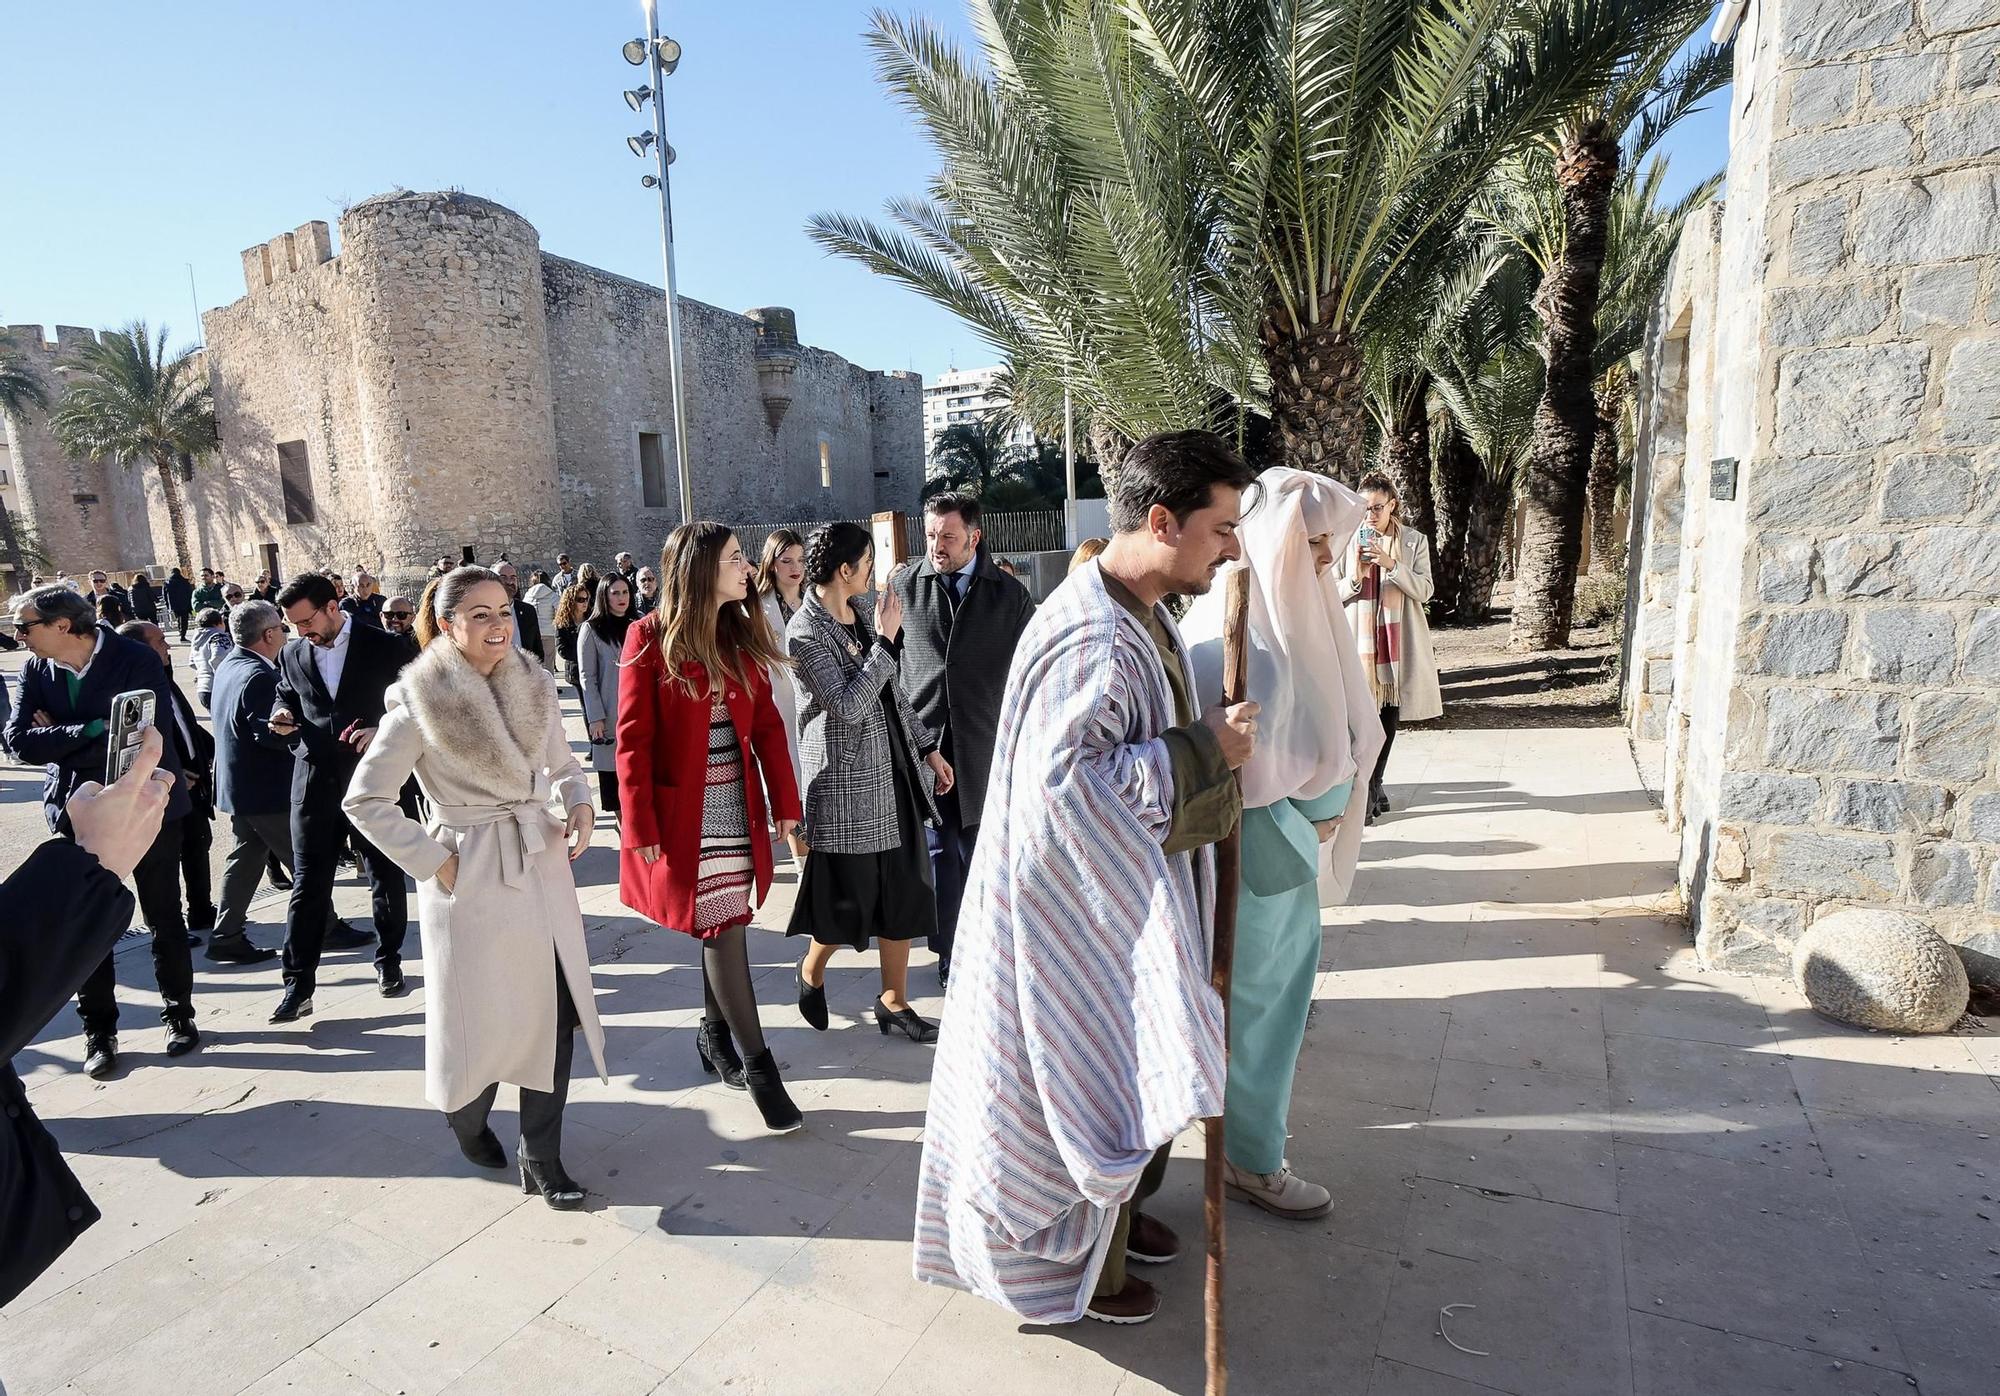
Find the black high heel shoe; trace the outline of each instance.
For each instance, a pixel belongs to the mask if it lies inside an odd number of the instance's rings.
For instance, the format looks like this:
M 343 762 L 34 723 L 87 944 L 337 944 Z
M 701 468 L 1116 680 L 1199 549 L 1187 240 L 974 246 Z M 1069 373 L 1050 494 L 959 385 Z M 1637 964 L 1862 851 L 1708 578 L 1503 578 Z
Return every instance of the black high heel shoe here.
M 724 1085 L 736 1090 L 745 1090 L 744 1064 L 735 1049 L 727 1024 L 720 1021 L 704 1019 L 700 1027 L 697 1040 L 698 1055 L 706 1073 L 719 1076 Z
M 559 1160 L 537 1161 L 524 1158 L 519 1159 L 522 1189 L 525 1194 L 540 1194 L 549 1207 L 558 1210 L 580 1210 L 585 1200 L 585 1189 L 568 1175 Z
M 482 1168 L 503 1169 L 507 1166 L 507 1156 L 501 1143 L 489 1126 L 483 1128 L 479 1134 L 471 1138 L 455 1136 L 462 1152 L 469 1161 Z
M 777 1133 L 790 1133 L 804 1126 L 803 1116 L 786 1091 L 773 1055 L 768 1049 L 748 1057 L 745 1063 L 746 1085 L 768 1128 Z
M 825 985 L 810 986 L 803 980 L 802 963 L 795 969 L 795 980 L 798 991 L 798 1008 L 806 1022 L 817 1031 L 827 1031 L 829 1023 L 829 1017 L 825 994 Z
M 891 1010 L 878 998 L 874 1006 L 874 1018 L 882 1035 L 889 1035 L 892 1030 L 901 1031 L 913 1041 L 922 1044 L 935 1042 L 939 1034 L 936 1025 L 922 1018 L 912 1009 Z

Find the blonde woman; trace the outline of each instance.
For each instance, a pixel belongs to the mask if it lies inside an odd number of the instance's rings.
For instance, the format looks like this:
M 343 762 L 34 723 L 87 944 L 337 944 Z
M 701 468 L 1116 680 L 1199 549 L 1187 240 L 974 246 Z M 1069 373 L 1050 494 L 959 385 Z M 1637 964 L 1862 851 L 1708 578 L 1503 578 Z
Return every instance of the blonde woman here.
M 796 531 L 780 527 L 766 536 L 755 578 L 755 586 L 768 630 L 781 649 L 789 648 L 786 633 L 790 620 L 803 603 L 805 542 Z M 771 674 L 774 701 L 785 724 L 787 742 L 796 781 L 799 771 L 796 689 L 789 667 L 776 665 Z
M 1348 540 L 1339 557 L 1344 603 L 1386 734 L 1370 779 L 1366 823 L 1390 809 L 1383 782 L 1386 766 L 1399 723 L 1433 720 L 1442 714 L 1441 691 L 1425 610 L 1434 593 L 1430 542 L 1426 536 L 1402 523 L 1395 487 L 1385 474 L 1369 473 L 1358 486 L 1365 506 L 1362 523 Z
M 505 1168 L 506 1153 L 487 1121 L 501 1081 L 521 1088 L 521 1186 L 561 1211 L 581 1208 L 586 1192 L 564 1170 L 559 1151 L 575 1033 L 581 1027 L 600 1079 L 605 1079 L 604 1051 L 571 863 L 589 844 L 594 820 L 588 784 L 563 730 L 553 679 L 514 640 L 513 610 L 504 583 L 487 568 L 463 566 L 432 582 L 416 630 L 424 648 L 387 693 L 386 712 L 349 785 L 342 807 L 365 838 L 416 880 L 427 976 L 425 1016 L 426 1098 L 444 1112 L 466 1158 L 483 1167 Z M 399 805 L 399 794 L 412 773 L 430 803 L 430 823 L 414 821 Z

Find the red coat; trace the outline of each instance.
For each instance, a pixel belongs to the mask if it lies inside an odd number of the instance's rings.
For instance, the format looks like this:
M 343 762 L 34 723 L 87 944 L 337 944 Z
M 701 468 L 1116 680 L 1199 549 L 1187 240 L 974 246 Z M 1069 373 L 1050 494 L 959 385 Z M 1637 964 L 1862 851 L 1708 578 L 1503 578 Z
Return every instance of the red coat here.
M 629 627 L 623 654 L 615 748 L 621 806 L 620 894 L 622 903 L 662 925 L 684 930 L 692 926 L 708 755 L 710 698 L 690 698 L 682 685 L 665 681 L 659 641 L 659 618 L 656 612 Z M 757 902 L 761 903 L 772 881 L 772 842 L 763 835 L 769 806 L 777 819 L 801 820 L 802 810 L 783 722 L 775 706 L 768 674 L 754 665 L 748 685 L 730 681 L 723 692 L 742 750 Z M 634 850 L 656 844 L 663 850 L 658 860 L 648 865 Z M 694 677 L 704 673 L 699 665 L 688 664 L 683 671 Z

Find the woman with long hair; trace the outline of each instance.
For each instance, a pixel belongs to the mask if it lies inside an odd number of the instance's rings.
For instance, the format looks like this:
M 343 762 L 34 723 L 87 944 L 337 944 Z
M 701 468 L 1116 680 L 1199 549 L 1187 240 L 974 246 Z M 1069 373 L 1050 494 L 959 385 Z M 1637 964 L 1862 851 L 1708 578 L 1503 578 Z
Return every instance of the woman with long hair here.
M 506 587 L 490 569 L 464 565 L 431 582 L 415 630 L 423 649 L 388 692 L 386 712 L 351 781 L 342 806 L 361 834 L 416 880 L 427 976 L 425 1014 L 426 1099 L 444 1113 L 464 1155 L 482 1167 L 505 1168 L 507 1155 L 487 1122 L 501 1081 L 521 1088 L 519 1167 L 522 1187 L 561 1211 L 581 1208 L 586 1192 L 564 1171 L 560 1150 L 575 1032 L 581 1028 L 601 1080 L 605 1078 L 603 1045 L 571 862 L 587 848 L 594 823 L 587 780 L 569 748 L 552 678 L 514 642 L 514 615 Z M 429 822 L 413 820 L 398 800 L 413 773 L 429 802 Z
M 806 861 L 787 934 L 813 938 L 796 972 L 800 1013 L 818 1031 L 829 1026 L 824 977 L 833 953 L 843 946 L 864 951 L 873 937 L 879 952 L 882 989 L 872 1013 L 882 1034 L 899 1031 L 918 1043 L 935 1041 L 938 1029 L 911 1009 L 906 997 L 910 941 L 935 934 L 937 901 L 923 827 L 939 818 L 921 771 L 926 765 L 939 791 L 949 791 L 954 774 L 937 749 L 937 738 L 918 721 L 900 682 L 896 641 L 901 629 L 902 604 L 893 589 L 883 591 L 878 609 L 872 585 L 873 545 L 866 529 L 843 521 L 816 532 L 806 550 L 804 599 L 788 626 L 790 654 L 798 668 L 800 751 L 804 776 Z
M 631 583 L 616 574 L 600 583 L 592 609 L 579 630 L 576 644 L 583 713 L 592 747 L 590 764 L 597 775 L 602 806 L 605 812 L 616 817 L 621 809 L 615 756 L 618 719 L 620 663 L 627 634 L 635 618 Z
M 1339 555 L 1344 603 L 1386 734 L 1369 781 L 1366 822 L 1371 823 L 1391 808 L 1384 785 L 1386 766 L 1400 723 L 1432 720 L 1442 714 L 1441 688 L 1425 610 L 1434 593 L 1430 540 L 1402 522 L 1396 487 L 1386 475 L 1376 472 L 1363 476 L 1358 487 L 1366 508 L 1363 519 Z
M 620 897 L 626 906 L 701 941 L 705 1010 L 697 1044 L 702 1066 L 732 1088 L 749 1090 L 768 1127 L 784 1133 L 803 1125 L 762 1035 L 747 952 L 746 927 L 771 886 L 773 859 L 764 831 L 768 816 L 782 838 L 790 835 L 800 816 L 799 799 L 768 674 L 788 662 L 768 634 L 750 591 L 751 569 L 733 532 L 721 523 L 699 522 L 675 528 L 660 555 L 661 605 L 626 633 L 615 739 L 621 806 Z
M 574 691 L 581 692 L 581 681 L 579 657 L 579 637 L 581 628 L 595 603 L 598 574 L 593 565 L 587 563 L 580 569 L 576 581 L 565 590 L 558 604 L 554 619 L 557 654 L 563 665 L 564 677 Z
M 765 621 L 779 648 L 789 648 L 785 630 L 802 603 L 805 545 L 797 531 L 780 527 L 766 536 L 754 583 Z M 785 723 L 788 746 L 796 778 L 799 772 L 796 687 L 789 669 L 781 666 L 771 672 L 774 701 Z

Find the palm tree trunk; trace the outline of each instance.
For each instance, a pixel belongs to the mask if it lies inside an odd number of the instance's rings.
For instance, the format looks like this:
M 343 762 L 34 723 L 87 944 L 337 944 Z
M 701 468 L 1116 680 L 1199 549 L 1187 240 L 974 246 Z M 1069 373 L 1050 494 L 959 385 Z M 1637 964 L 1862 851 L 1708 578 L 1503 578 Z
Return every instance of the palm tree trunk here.
M 177 563 L 184 576 L 193 576 L 195 572 L 189 545 L 186 513 L 176 463 L 171 455 L 163 453 L 155 457 L 156 471 L 164 494 Z
M 1587 512 L 1589 521 L 1591 570 L 1594 574 L 1615 571 L 1623 561 L 1614 555 L 1619 549 L 1614 534 L 1614 513 L 1619 471 L 1619 445 L 1614 423 L 1608 415 L 1599 416 L 1587 484 Z
M 4 550 L 5 559 L 11 574 L 10 592 L 17 593 L 27 589 L 32 577 L 17 535 L 11 513 L 4 501 L 0 499 L 0 550 Z
M 1098 466 L 1099 478 L 1103 486 L 1107 500 L 1112 497 L 1117 479 L 1119 465 L 1134 443 L 1130 439 L 1111 426 L 1091 421 L 1087 434 L 1091 453 Z
M 1393 428 L 1383 443 L 1382 467 L 1395 486 L 1401 506 L 1401 521 L 1416 530 L 1430 534 L 1433 530 L 1434 506 L 1427 394 L 1428 375 L 1418 374 L 1408 383 L 1399 385 L 1397 396 L 1398 412 Z
M 1523 504 L 1524 525 L 1520 575 L 1515 592 L 1509 648 L 1522 652 L 1566 647 L 1569 639 L 1584 520 L 1585 494 L 1596 433 L 1597 410 L 1592 359 L 1596 343 L 1596 319 L 1612 192 L 1620 163 L 1616 137 L 1601 122 L 1591 124 L 1564 145 L 1557 158 L 1556 179 L 1563 210 L 1564 250 L 1545 276 L 1534 299 L 1543 325 L 1542 352 L 1547 372 L 1544 392 L 1537 408 Z
M 1488 619 L 1493 591 L 1498 578 L 1509 502 L 1508 490 L 1496 485 L 1480 468 L 1469 513 L 1465 550 L 1464 570 L 1460 583 L 1456 619 L 1467 625 L 1482 624 Z
M 1439 444 L 1437 455 L 1435 512 L 1437 529 L 1434 569 L 1434 597 L 1430 608 L 1433 622 L 1455 621 L 1465 572 L 1468 528 L 1480 463 L 1454 422 L 1448 422 L 1444 439 Z
M 1365 462 L 1367 427 L 1363 350 L 1341 325 L 1316 323 L 1296 334 L 1284 312 L 1274 306 L 1266 311 L 1259 334 L 1271 382 L 1271 407 L 1287 466 L 1333 477 L 1351 486 L 1357 484 Z M 1321 305 L 1331 306 L 1332 296 L 1325 296 Z

